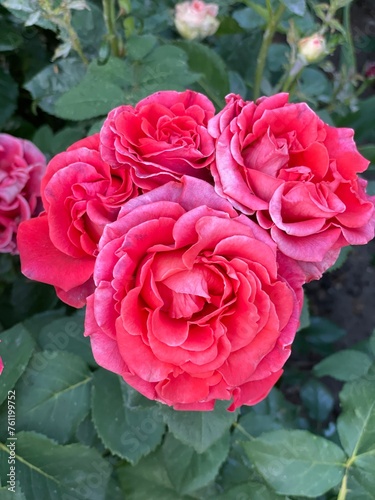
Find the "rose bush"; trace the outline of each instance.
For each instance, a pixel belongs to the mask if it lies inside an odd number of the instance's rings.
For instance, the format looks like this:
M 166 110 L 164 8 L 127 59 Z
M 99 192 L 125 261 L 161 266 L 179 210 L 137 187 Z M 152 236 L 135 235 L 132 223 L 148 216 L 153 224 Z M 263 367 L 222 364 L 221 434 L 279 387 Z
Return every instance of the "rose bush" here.
M 305 103 L 288 104 L 288 95 L 283 93 L 249 102 L 233 94 L 228 96 L 225 108 L 209 122 L 209 131 L 216 141 L 216 154 L 212 169 L 216 191 L 231 202 L 238 209 L 247 214 L 256 214 L 256 219 L 261 226 L 269 231 L 281 252 L 292 259 L 298 261 L 306 274 L 306 280 L 316 279 L 335 262 L 341 246 L 364 244 L 374 237 L 374 201 L 365 194 L 366 182 L 357 175 L 367 169 L 369 162 L 359 153 L 353 140 L 353 130 L 326 125 Z
M 177 31 L 182 37 L 189 40 L 200 39 L 213 35 L 217 30 L 220 24 L 217 18 L 219 8 L 217 4 L 213 3 L 208 3 L 198 0 L 194 0 L 192 1 L 187 1 L 177 4 L 175 8 L 175 16 L 174 20 Z
M 289 265 L 287 272 L 291 275 L 290 283 L 284 278 L 282 263 L 278 270 L 275 245 L 265 230 L 243 215 L 238 215 L 228 202 L 217 195 L 208 183 L 186 176 L 179 182 L 171 182 L 125 204 L 117 220 L 106 227 L 101 238 L 94 273 L 95 291 L 87 300 L 85 335 L 90 337 L 94 356 L 99 365 L 120 375 L 134 388 L 149 398 L 160 401 L 181 410 L 211 410 L 216 399 L 233 400 L 230 411 L 243 404 L 255 404 L 266 396 L 280 376 L 298 325 L 302 301 L 299 277 Z
M 45 169 L 46 163 L 45 157 L 37 147 L 27 140 L 17 138 L 3 132 L 0 136 L 0 253 L 18 254 L 16 236 L 20 222 L 28 219 L 37 213 L 40 196 L 40 181 Z
M 112 170 L 108 164 L 103 161 L 99 153 L 99 133 L 73 144 L 67 151 L 55 156 L 48 165 L 46 173 L 41 182 L 42 198 L 45 211 L 37 218 L 24 222 L 20 227 L 18 238 L 23 273 L 29 278 L 54 285 L 60 299 L 75 307 L 83 307 L 86 297 L 93 289 L 92 275 L 97 249 L 97 244 L 106 224 L 115 220 L 122 204 L 130 198 L 138 194 L 137 189 L 132 182 L 127 169 Z
M 155 93 L 142 100 L 134 107 L 127 105 L 116 108 L 110 112 L 100 132 L 102 158 L 114 168 L 130 168 L 132 178 L 135 184 L 146 191 L 172 180 L 176 180 L 185 174 L 206 179 L 210 177 L 209 168 L 214 152 L 214 142 L 207 130 L 208 120 L 214 116 L 215 110 L 210 100 L 200 93 L 188 90 L 184 92 L 168 91 Z

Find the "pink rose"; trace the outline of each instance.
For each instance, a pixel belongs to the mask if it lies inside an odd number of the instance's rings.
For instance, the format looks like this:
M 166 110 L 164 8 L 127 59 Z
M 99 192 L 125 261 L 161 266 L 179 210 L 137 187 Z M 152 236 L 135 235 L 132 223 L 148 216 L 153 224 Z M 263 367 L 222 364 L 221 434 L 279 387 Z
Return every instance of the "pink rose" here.
M 82 307 L 85 303 L 86 296 L 92 292 L 93 288 L 92 274 L 97 250 L 97 244 L 106 224 L 115 220 L 123 203 L 138 193 L 126 169 L 113 170 L 101 158 L 99 151 L 99 133 L 73 144 L 67 151 L 56 155 L 48 165 L 46 173 L 42 181 L 42 198 L 45 211 L 39 217 L 21 224 L 18 236 L 18 242 L 21 259 L 22 272 L 30 279 L 52 284 L 61 300 L 75 307 Z
M 208 98 L 199 93 L 188 90 L 180 93 L 173 91 L 158 92 L 140 101 L 134 108 L 128 105 L 116 108 L 110 112 L 100 132 L 102 158 L 114 168 L 130 168 L 132 177 L 135 184 L 146 191 L 152 189 L 169 181 L 178 179 L 185 174 L 206 179 L 210 178 L 209 166 L 213 158 L 214 143 L 207 130 L 208 120 L 214 116 L 214 106 Z
M 184 38 L 189 40 L 200 39 L 213 35 L 217 30 L 220 24 L 217 18 L 219 8 L 217 4 L 213 3 L 208 3 L 198 0 L 193 0 L 176 4 L 175 11 L 175 19 L 174 17 L 175 26 L 179 34 Z
M 278 271 L 275 245 L 265 230 L 243 215 L 238 215 L 228 202 L 216 195 L 213 188 L 206 182 L 186 176 L 179 182 L 171 182 L 126 203 L 120 212 L 118 220 L 106 227 L 101 238 L 94 273 L 95 291 L 87 300 L 85 335 L 90 336 L 94 356 L 99 365 L 120 375 L 132 386 L 147 397 L 160 401 L 181 410 L 212 410 L 216 399 L 228 400 L 233 398 L 230 411 L 243 404 L 255 404 L 265 397 L 280 376 L 298 325 L 302 290 L 299 277 L 290 265 L 286 270 L 291 276 L 292 287 Z
M 40 195 L 40 181 L 45 169 L 46 163 L 45 157 L 37 147 L 28 140 L 20 139 L 7 134 L 0 134 L 0 253 L 18 254 L 16 235 L 20 222 L 31 218 L 37 212 Z
M 347 245 L 365 244 L 374 237 L 374 204 L 365 192 L 366 184 L 357 174 L 366 170 L 369 162 L 360 155 L 353 140 L 353 130 L 332 127 L 324 123 L 305 103 L 288 104 L 288 94 L 278 94 L 252 102 L 245 102 L 239 96 L 229 95 L 224 109 L 210 121 L 209 131 L 216 140 L 216 157 L 212 167 L 216 191 L 231 202 L 238 209 L 247 214 L 255 214 L 258 223 L 268 231 L 282 253 L 298 262 L 306 274 L 306 280 L 316 279 L 335 262 L 340 248 Z
M 2 360 L 0 356 L 0 376 L 3 371 L 4 365 Z

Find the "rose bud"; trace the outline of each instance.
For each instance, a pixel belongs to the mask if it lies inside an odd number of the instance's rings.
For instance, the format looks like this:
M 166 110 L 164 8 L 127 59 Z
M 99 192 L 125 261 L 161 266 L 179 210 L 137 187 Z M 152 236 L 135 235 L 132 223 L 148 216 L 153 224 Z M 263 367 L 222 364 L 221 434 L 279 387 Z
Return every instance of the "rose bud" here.
M 298 43 L 298 51 L 300 56 L 302 56 L 307 63 L 314 63 L 318 61 L 325 53 L 326 49 L 326 45 L 325 38 L 321 35 L 318 32 L 308 37 L 301 39 Z
M 34 144 L 27 140 L 17 138 L 7 134 L 0 134 L 0 253 L 18 254 L 16 239 L 19 224 L 37 214 L 40 197 L 40 182 L 46 166 L 46 161 L 44 156 Z
M 190 40 L 197 39 L 201 39 L 214 34 L 217 30 L 220 24 L 216 17 L 218 13 L 218 5 L 212 3 L 206 4 L 204 1 L 197 0 L 189 2 L 188 1 L 177 4 L 175 8 L 175 18 L 174 20 L 176 29 L 183 38 Z

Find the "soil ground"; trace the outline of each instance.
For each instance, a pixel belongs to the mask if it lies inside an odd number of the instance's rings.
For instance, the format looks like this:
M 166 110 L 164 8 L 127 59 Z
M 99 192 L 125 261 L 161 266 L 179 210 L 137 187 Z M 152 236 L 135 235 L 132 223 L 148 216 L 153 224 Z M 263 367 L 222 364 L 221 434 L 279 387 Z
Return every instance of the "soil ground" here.
M 347 331 L 347 335 L 339 342 L 343 348 L 365 339 L 369 338 L 375 327 L 375 239 L 367 245 L 354 247 L 342 267 L 334 271 L 326 273 L 320 281 L 313 282 L 305 286 L 305 290 L 310 302 L 310 314 L 326 317 Z

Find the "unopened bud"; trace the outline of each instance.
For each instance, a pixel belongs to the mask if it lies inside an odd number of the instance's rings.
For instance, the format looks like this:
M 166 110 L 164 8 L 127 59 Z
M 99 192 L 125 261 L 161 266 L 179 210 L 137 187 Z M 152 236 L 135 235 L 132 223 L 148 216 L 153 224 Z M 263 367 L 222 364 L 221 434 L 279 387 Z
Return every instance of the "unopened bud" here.
M 201 39 L 214 34 L 217 30 L 220 24 L 216 17 L 218 13 L 218 5 L 213 3 L 207 4 L 205 2 L 198 0 L 188 1 L 177 4 L 175 8 L 175 16 L 174 20 L 176 29 L 183 38 L 190 40 L 197 39 Z
M 307 63 L 312 63 L 317 62 L 326 51 L 326 44 L 325 39 L 321 34 L 315 33 L 309 37 L 303 38 L 298 42 L 298 46 L 299 54 L 304 58 Z
M 375 78 L 375 62 L 370 62 L 365 65 L 365 74 L 366 78 L 373 79 Z

